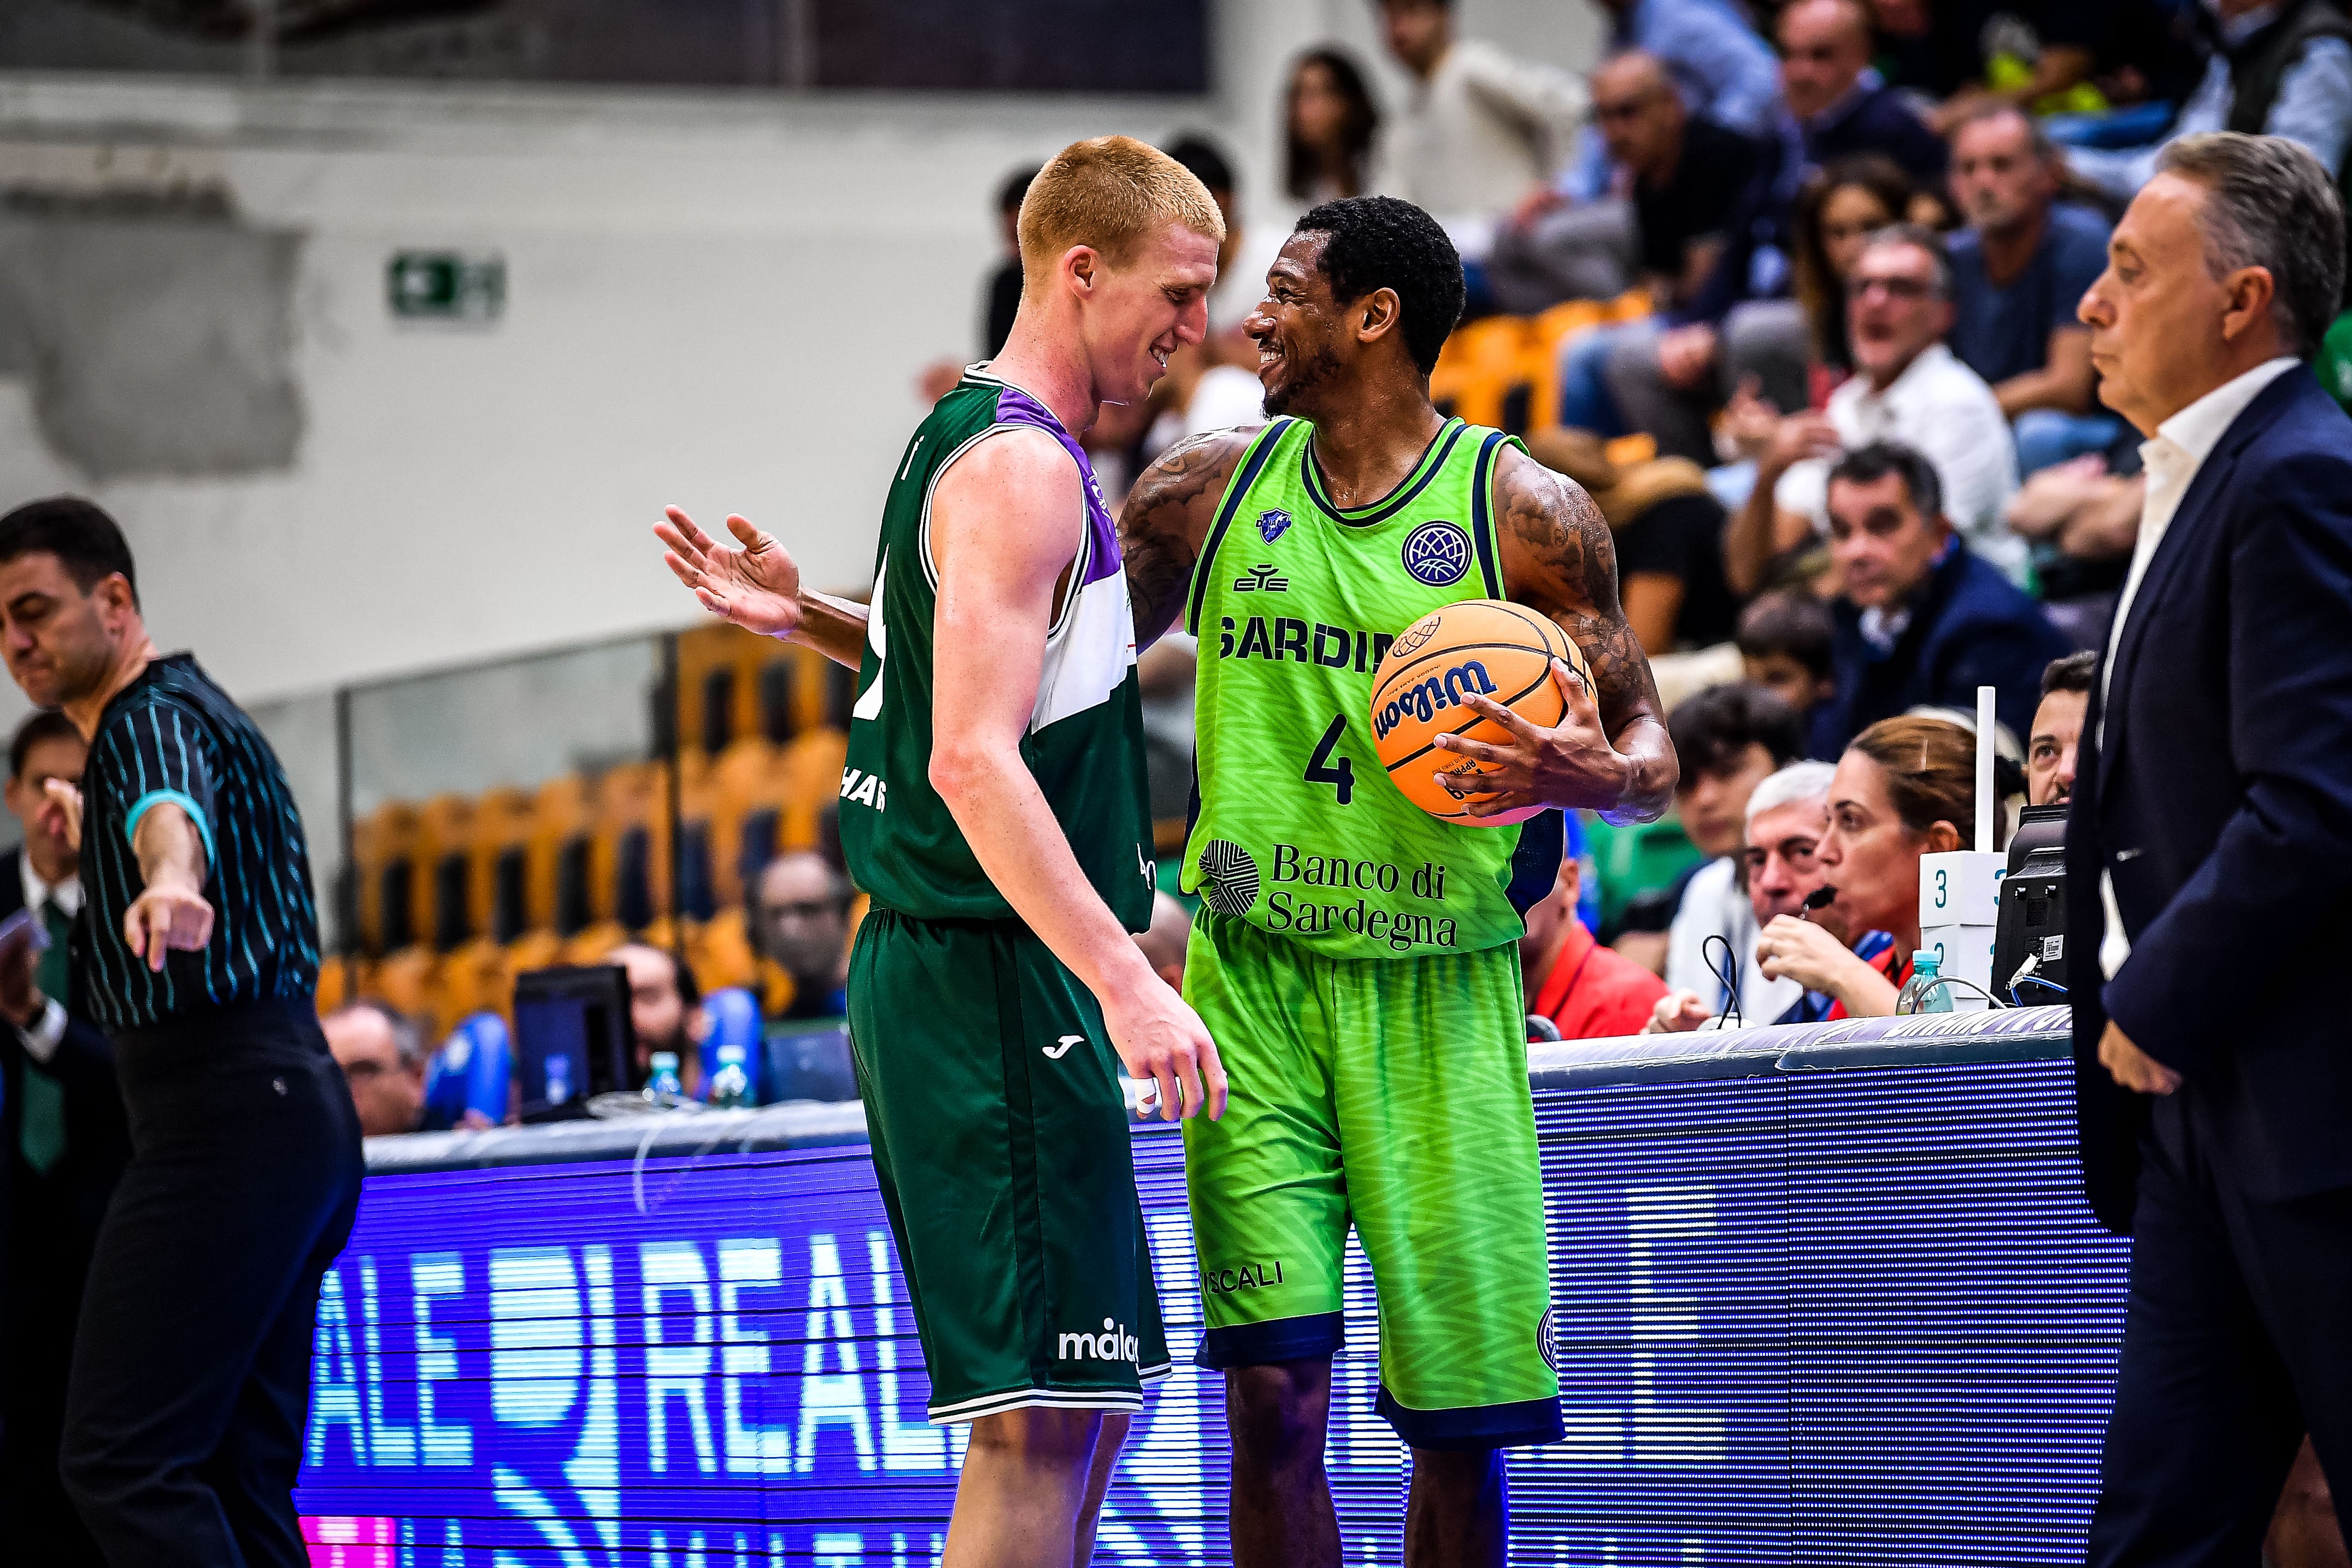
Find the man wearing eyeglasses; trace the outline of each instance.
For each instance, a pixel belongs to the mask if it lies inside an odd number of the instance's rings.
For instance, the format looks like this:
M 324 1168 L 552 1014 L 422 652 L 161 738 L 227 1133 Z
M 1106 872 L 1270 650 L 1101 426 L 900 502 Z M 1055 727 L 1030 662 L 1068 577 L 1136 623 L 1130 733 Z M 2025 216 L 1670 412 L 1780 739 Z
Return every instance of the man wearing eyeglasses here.
M 1970 553 L 2016 581 L 2022 578 L 2027 549 L 2007 525 L 2004 507 L 2019 484 L 2011 428 L 1990 385 L 1954 355 L 1944 341 L 1954 322 L 1951 267 L 1940 238 L 1925 228 L 1901 224 L 1874 235 L 1858 259 L 1847 287 L 1848 327 L 1856 373 L 1830 396 L 1825 411 L 1783 418 L 1759 463 L 1755 488 L 1725 531 L 1726 578 L 1735 593 L 1750 595 L 1765 585 L 1774 559 L 1807 546 L 1829 531 L 1828 476 L 1836 454 L 1886 440 L 1923 453 L 1937 473 L 1946 517 Z

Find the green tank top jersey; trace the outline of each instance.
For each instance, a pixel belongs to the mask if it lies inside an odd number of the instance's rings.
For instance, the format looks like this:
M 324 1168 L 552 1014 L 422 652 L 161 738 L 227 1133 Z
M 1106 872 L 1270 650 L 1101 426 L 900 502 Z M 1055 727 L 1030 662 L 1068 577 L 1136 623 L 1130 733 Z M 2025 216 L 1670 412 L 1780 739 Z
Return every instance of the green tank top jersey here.
M 930 500 L 941 472 L 977 444 L 1009 429 L 1040 428 L 1058 440 L 1079 468 L 1085 495 L 1084 537 L 1047 641 L 1034 711 L 1019 747 L 1090 883 L 1129 930 L 1142 931 L 1149 924 L 1155 884 L 1132 616 L 1116 532 L 1084 452 L 1041 402 L 978 367 L 936 405 L 908 446 L 888 491 L 878 549 L 866 645 L 862 658 L 839 801 L 843 842 L 851 874 L 878 904 L 919 919 L 1009 919 L 1013 911 L 988 878 L 929 777 L 933 735 L 933 654 L 937 580 L 929 545 Z
M 1556 811 L 1515 827 L 1467 827 L 1439 822 L 1397 790 L 1379 760 L 1369 713 L 1374 670 L 1394 637 L 1432 611 L 1467 599 L 1506 596 L 1489 498 L 1506 434 L 1448 420 L 1412 475 L 1384 500 L 1351 510 L 1333 505 L 1315 462 L 1308 423 L 1277 419 L 1251 444 L 1223 497 L 1192 584 L 1186 624 L 1200 639 L 1196 702 L 1198 802 L 1181 884 L 1215 909 L 1332 957 L 1366 958 L 1480 950 L 1518 939 L 1524 908 L 1549 891 L 1557 871 L 1562 824 Z

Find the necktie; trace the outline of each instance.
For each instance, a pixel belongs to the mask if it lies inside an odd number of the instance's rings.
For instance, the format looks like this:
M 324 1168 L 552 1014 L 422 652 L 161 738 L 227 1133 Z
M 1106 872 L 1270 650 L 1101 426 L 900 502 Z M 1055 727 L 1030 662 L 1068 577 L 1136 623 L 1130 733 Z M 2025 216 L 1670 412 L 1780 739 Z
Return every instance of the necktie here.
M 23 1065 L 20 1155 L 35 1174 L 46 1176 L 62 1157 L 66 1147 L 65 1095 L 59 1080 L 26 1053 Z M 64 1004 L 68 976 L 67 944 L 70 920 L 53 900 L 45 900 L 40 910 L 51 944 L 37 961 L 36 980 L 44 995 Z
M 53 898 L 43 901 L 42 916 L 50 944 L 37 961 L 36 980 L 44 995 L 66 1006 L 70 1006 L 69 988 L 68 947 L 72 922 Z

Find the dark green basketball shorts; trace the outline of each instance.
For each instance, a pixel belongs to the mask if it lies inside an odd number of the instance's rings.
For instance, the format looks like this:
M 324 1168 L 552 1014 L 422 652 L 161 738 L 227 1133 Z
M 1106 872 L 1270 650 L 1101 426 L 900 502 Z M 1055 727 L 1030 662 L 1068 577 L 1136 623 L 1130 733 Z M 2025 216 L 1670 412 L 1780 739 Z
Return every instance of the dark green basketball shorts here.
M 929 1419 L 947 1424 L 1027 1406 L 1139 1410 L 1141 1384 L 1171 1370 L 1134 1176 L 1121 1073 L 1094 998 L 1022 923 L 1012 921 L 924 921 L 876 907 L 860 926 L 847 987 L 854 1060 L 879 1184 L 901 1261 L 930 1379 Z

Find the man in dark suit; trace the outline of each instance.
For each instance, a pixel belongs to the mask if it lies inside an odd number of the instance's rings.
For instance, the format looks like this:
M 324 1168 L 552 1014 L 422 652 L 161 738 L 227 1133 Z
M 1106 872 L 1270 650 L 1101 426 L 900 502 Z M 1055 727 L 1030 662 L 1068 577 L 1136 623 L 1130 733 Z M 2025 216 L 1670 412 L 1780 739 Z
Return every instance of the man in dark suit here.
M 97 1565 L 102 1561 L 58 1477 L 58 1448 L 75 1327 L 95 1235 L 128 1154 L 128 1135 L 110 1048 L 99 1028 L 68 1011 L 68 931 L 81 904 L 78 852 L 67 834 L 63 806 L 47 797 L 47 781 L 79 782 L 87 747 L 76 728 L 60 714 L 45 711 L 26 721 L 13 739 L 5 800 L 24 828 L 25 845 L 0 857 L 0 919 L 32 907 L 48 942 L 37 955 L 28 944 L 0 949 L 0 1133 L 5 1196 L 0 1217 L 0 1249 L 5 1249 L 5 1327 L 0 1329 L 0 1386 L 5 1386 L 5 1438 L 0 1438 L 0 1484 L 11 1540 L 27 1563 Z
M 2306 1425 L 2336 1497 L 2352 1497 L 2352 1061 L 2336 983 L 2352 925 L 2352 429 L 2306 367 L 2337 307 L 2344 271 L 2343 223 L 2331 176 L 2294 142 L 2224 133 L 2178 140 L 2114 234 L 2108 267 L 2081 303 L 2105 402 L 2147 435 L 2147 498 L 2104 673 L 2084 722 L 2068 830 L 2068 946 L 2084 1175 L 2095 1211 L 2135 1240 L 2124 1343 L 2088 1552 L 2095 1565 L 2252 1565 Z

